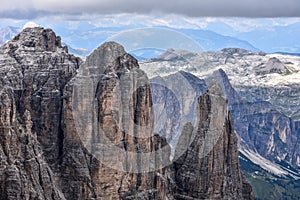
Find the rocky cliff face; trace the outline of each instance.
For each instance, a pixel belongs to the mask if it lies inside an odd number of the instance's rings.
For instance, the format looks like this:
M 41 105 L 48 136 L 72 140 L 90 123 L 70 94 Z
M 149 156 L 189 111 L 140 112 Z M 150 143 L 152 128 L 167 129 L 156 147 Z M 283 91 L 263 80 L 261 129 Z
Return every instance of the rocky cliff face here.
M 299 139 L 297 124 L 293 119 L 276 110 L 276 107 L 269 102 L 265 101 L 259 101 L 251 102 L 243 100 L 240 96 L 231 86 L 226 74 L 223 70 L 219 70 L 212 74 L 208 79 L 218 80 L 222 86 L 228 99 L 229 106 L 232 111 L 233 118 L 235 119 L 235 129 L 240 138 L 240 148 L 247 151 L 256 152 L 274 163 L 282 162 L 283 167 L 279 167 L 280 171 L 269 168 L 267 170 L 278 175 L 283 176 L 290 175 L 295 178 L 300 178 L 296 171 L 299 171 L 299 165 L 297 162 L 299 155 L 299 149 L 297 143 Z M 285 168 L 285 165 L 289 165 L 294 169 L 291 171 L 281 170 Z
M 152 97 L 148 78 L 134 58 L 125 52 L 123 47 L 113 42 L 105 43 L 93 52 L 84 63 L 79 59 L 67 53 L 67 48 L 61 46 L 60 38 L 50 29 L 36 28 L 28 28 L 0 48 L 0 195 L 0 199 L 186 199 L 207 197 L 228 198 L 231 191 L 233 197 L 252 198 L 249 186 L 244 183 L 238 164 L 237 148 L 230 117 L 227 117 L 226 102 L 211 100 L 209 93 L 199 99 L 199 107 L 195 141 L 190 139 L 192 145 L 175 166 L 170 163 L 170 148 L 164 137 L 154 134 L 154 118 Z M 207 152 L 207 156 L 200 159 L 189 152 L 200 152 L 197 144 L 201 143 L 203 134 L 213 131 L 207 127 L 218 126 L 221 134 L 213 151 Z M 188 191 L 187 184 L 194 184 L 196 179 L 205 185 L 195 185 Z M 222 116 L 215 119 L 210 116 L 222 112 Z M 189 161 L 194 167 L 184 171 L 188 164 Z M 221 159 L 220 165 L 215 164 L 217 159 Z M 209 178 L 219 175 L 214 181 Z
M 167 163 L 169 159 L 169 153 L 162 155 L 153 153 L 160 148 L 170 149 L 165 140 L 154 134 L 153 127 L 153 121 L 152 102 L 149 81 L 145 73 L 140 69 L 136 59 L 125 52 L 123 47 L 118 44 L 113 42 L 105 43 L 93 52 L 87 59 L 83 67 L 82 75 L 79 79 L 74 81 L 77 87 L 73 87 L 73 101 L 78 101 L 72 106 L 75 111 L 75 115 L 79 114 L 82 117 L 75 119 L 77 123 L 77 130 L 82 140 L 84 145 L 101 163 L 94 169 L 92 178 L 98 192 L 98 198 L 107 199 L 116 199 L 120 198 L 131 199 L 138 199 L 139 195 L 143 197 L 161 199 L 166 195 L 163 191 L 159 193 L 157 189 L 165 186 L 156 175 L 156 173 L 164 174 L 164 170 L 159 166 L 165 159 Z M 80 96 L 83 94 L 89 94 L 86 96 Z M 69 103 L 69 108 L 73 105 Z M 158 163 L 157 160 L 163 160 Z
M 255 102 L 245 102 L 233 88 L 230 83 L 227 76 L 223 70 L 219 69 L 206 78 L 206 84 L 203 86 L 204 90 L 207 89 L 206 85 L 212 82 L 218 83 L 221 87 L 228 101 L 228 106 L 231 111 L 235 124 L 235 129 L 239 137 L 240 150 L 244 157 L 248 157 L 249 162 L 244 159 L 240 159 L 243 163 L 243 170 L 247 173 L 247 177 L 253 184 L 254 189 L 259 198 L 265 198 L 266 194 L 271 195 L 274 191 L 277 191 L 274 198 L 288 199 L 297 192 L 292 189 L 297 187 L 299 176 L 297 167 L 299 164 L 299 123 L 277 111 L 271 103 L 263 101 Z M 178 91 L 184 91 L 181 93 L 176 93 L 178 99 L 184 99 L 183 102 L 189 102 L 184 100 L 192 97 L 186 93 L 180 83 L 178 83 L 173 79 L 171 83 L 169 77 L 175 74 L 164 77 L 165 85 L 171 84 L 175 85 Z M 154 99 L 167 99 L 166 93 L 158 92 L 152 94 Z M 191 86 L 203 83 L 204 81 L 192 75 L 188 77 L 194 77 L 193 81 L 189 82 Z M 267 185 L 270 189 L 268 193 L 260 192 L 262 184 Z M 282 182 L 290 182 L 295 184 L 289 184 L 282 186 Z M 184 130 L 191 129 L 192 125 L 186 126 Z M 266 177 L 275 177 L 278 182 Z M 181 134 L 174 130 L 173 134 Z M 255 167 L 248 164 L 252 162 Z M 280 190 L 276 190 L 277 186 Z
M 61 48 L 60 38 L 55 35 L 53 31 L 47 29 L 37 28 L 35 29 L 26 29 L 11 41 L 2 46 L 0 52 L 0 96 L 1 100 L 0 107 L 1 112 L 0 116 L 1 158 L 0 172 L 1 192 L 1 199 L 65 199 L 63 192 L 56 182 L 56 174 L 60 166 L 60 163 L 64 153 L 63 148 L 64 135 L 62 123 L 62 119 L 63 103 L 62 99 L 65 86 L 68 82 L 75 74 L 81 62 L 80 60 L 68 54 L 65 48 Z
M 295 178 L 299 178 L 299 149 L 297 144 L 299 140 L 298 130 L 296 124 L 298 120 L 299 110 L 299 57 L 276 54 L 268 54 L 256 52 L 252 52 L 240 49 L 228 48 L 221 51 L 213 52 L 203 52 L 196 54 L 189 54 L 178 51 L 172 53 L 178 56 L 171 59 L 155 59 L 141 63 L 141 68 L 145 70 L 149 76 L 157 73 L 169 74 L 183 69 L 209 81 L 212 79 L 217 81 L 221 85 L 224 90 L 228 100 L 229 107 L 232 111 L 235 124 L 235 128 L 240 139 L 240 148 L 251 152 L 257 161 L 255 163 L 260 165 L 266 162 L 261 160 L 262 157 L 272 162 L 272 167 L 264 166 L 263 168 L 271 172 L 281 176 L 291 175 Z M 288 165 L 292 171 L 285 169 Z M 278 162 L 280 166 L 273 167 L 273 163 L 277 166 Z M 151 70 L 147 70 L 149 66 L 152 66 Z M 222 67 L 222 71 L 217 69 Z
M 201 95 L 206 91 L 207 87 L 205 80 L 200 80 L 195 76 L 189 73 L 182 71 L 176 73 L 165 77 L 155 77 L 150 80 L 152 95 L 154 106 L 153 105 L 155 116 L 155 132 L 161 135 L 165 135 L 168 141 L 171 145 L 176 146 L 178 139 L 178 134 L 176 135 L 175 133 L 180 133 L 186 123 L 190 122 L 194 125 L 196 123 L 196 119 L 197 99 Z
M 178 187 L 177 193 L 175 196 L 179 199 L 188 199 L 192 198 L 203 199 L 254 199 L 250 185 L 246 182 L 239 165 L 237 145 L 237 138 L 234 132 L 234 127 L 232 117 L 230 111 L 228 114 L 226 99 L 222 89 L 219 84 L 214 83 L 208 86 L 208 91 L 198 98 L 197 124 L 196 127 L 192 127 L 191 124 L 187 124 L 180 137 L 178 144 L 178 148 L 189 139 L 190 144 L 186 152 L 175 161 L 175 181 Z M 177 151 L 175 151 L 175 159 L 176 155 Z

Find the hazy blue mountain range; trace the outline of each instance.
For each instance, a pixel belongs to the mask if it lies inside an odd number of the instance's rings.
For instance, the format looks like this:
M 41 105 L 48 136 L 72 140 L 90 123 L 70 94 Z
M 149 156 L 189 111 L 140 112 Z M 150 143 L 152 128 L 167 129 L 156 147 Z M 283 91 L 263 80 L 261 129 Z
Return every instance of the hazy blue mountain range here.
M 119 32 L 128 29 L 132 29 L 129 27 L 124 27 L 102 28 L 98 28 L 88 29 L 92 27 L 84 26 L 79 26 L 78 30 L 68 31 L 61 29 L 62 31 L 63 42 L 73 49 L 87 49 L 84 55 L 86 55 L 97 46 L 101 43 Z M 254 51 L 260 51 L 248 42 L 243 40 L 240 40 L 236 38 L 222 35 L 212 31 L 204 30 L 182 29 L 171 29 L 167 27 L 157 27 L 177 31 L 186 35 L 197 42 L 204 51 L 211 51 L 220 50 L 224 48 L 231 47 L 241 48 Z M 9 28 L 6 27 L 1 29 L 1 38 L 4 34 L 6 39 L 1 41 L 2 44 L 10 38 L 7 36 L 13 36 L 17 34 L 21 28 L 17 28 L 11 29 L 7 33 L 5 30 Z M 151 56 L 147 55 L 146 54 L 145 58 L 149 58 Z M 78 54 L 75 50 L 73 53 Z M 152 56 L 156 55 L 151 55 Z
M 21 28 L 11 26 L 7 26 L 7 27 L 0 28 L 0 44 L 3 44 L 11 39 L 12 39 L 12 37 L 16 35 L 16 34 L 20 32 Z
M 220 50 L 222 49 L 231 47 L 236 48 L 240 48 L 249 50 L 254 51 L 260 51 L 259 49 L 255 47 L 247 41 L 245 40 L 241 40 L 235 37 L 221 35 L 213 31 L 205 30 L 182 29 L 181 29 L 174 29 L 180 32 L 185 34 L 193 39 L 198 42 L 201 47 L 206 51 L 213 51 Z
M 252 44 L 258 48 L 264 50 L 262 51 L 270 53 L 273 52 L 281 52 L 300 53 L 300 44 L 299 40 L 300 30 L 300 23 L 297 23 L 286 26 L 282 27 L 283 26 L 276 26 L 272 29 L 266 30 L 267 29 L 258 30 L 247 32 L 237 34 L 236 37 L 240 38 L 240 39 L 248 41 Z
M 299 40 L 300 30 L 300 22 L 285 26 L 275 26 L 271 29 L 264 29 L 260 28 L 254 30 L 241 32 L 222 22 L 218 21 L 216 22 L 209 23 L 205 29 L 177 28 L 173 28 L 166 26 L 154 26 L 154 27 L 173 30 L 183 34 L 189 37 L 198 43 L 204 51 L 214 51 L 229 47 L 240 48 L 253 51 L 261 51 L 269 53 L 278 52 L 291 53 L 296 55 L 300 53 L 300 44 Z M 92 24 L 85 22 L 80 22 L 75 28 L 64 24 L 57 24 L 52 27 L 56 32 L 62 36 L 63 42 L 69 46 L 70 52 L 82 56 L 86 55 L 89 53 L 102 42 L 123 31 L 139 28 L 142 26 L 132 24 L 113 27 L 96 27 Z M 4 43 L 18 33 L 22 29 L 19 27 L 6 26 L 1 28 L 0 29 L 0 44 Z M 141 55 L 143 54 L 147 54 L 147 52 L 134 53 L 139 59 L 157 55 Z

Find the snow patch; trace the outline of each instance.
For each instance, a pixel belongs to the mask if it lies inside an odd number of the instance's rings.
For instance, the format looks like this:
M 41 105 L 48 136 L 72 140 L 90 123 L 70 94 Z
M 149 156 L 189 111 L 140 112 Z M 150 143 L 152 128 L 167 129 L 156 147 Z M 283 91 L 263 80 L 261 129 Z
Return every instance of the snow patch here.
M 247 149 L 240 148 L 239 151 L 255 164 L 259 165 L 260 167 L 269 172 L 282 177 L 288 176 L 288 175 L 296 179 L 299 179 L 299 175 L 298 177 L 294 172 L 284 167 L 270 161 L 263 157 L 257 153 L 250 150 L 245 150 Z
M 34 22 L 30 21 L 26 23 L 23 27 L 23 29 L 30 28 L 34 28 L 39 27 L 41 26 L 37 24 Z

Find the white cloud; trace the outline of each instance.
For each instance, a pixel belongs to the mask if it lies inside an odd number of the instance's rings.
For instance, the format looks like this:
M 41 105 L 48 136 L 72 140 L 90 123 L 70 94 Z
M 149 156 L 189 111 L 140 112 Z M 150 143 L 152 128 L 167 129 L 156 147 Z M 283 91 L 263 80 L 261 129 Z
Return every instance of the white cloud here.
M 209 17 L 208 16 L 205 20 L 207 23 L 208 21 L 208 23 L 217 21 L 217 18 Z
M 206 19 L 202 18 L 191 18 L 185 17 L 184 20 L 186 23 L 190 24 L 190 26 L 194 25 L 195 26 L 198 28 L 200 28 L 205 29 L 207 27 L 208 21 L 207 23 Z
M 85 13 L 80 15 L 73 15 L 69 14 L 61 15 L 54 15 L 49 18 L 49 16 L 43 16 L 33 20 L 31 20 L 45 27 L 56 27 L 59 29 L 77 30 L 79 28 L 86 30 L 90 30 L 96 28 L 112 28 L 110 27 L 119 28 L 116 30 L 121 30 L 133 28 L 154 27 L 160 26 L 181 29 L 181 28 L 194 29 L 206 29 L 215 31 L 219 33 L 233 36 L 239 32 L 246 32 L 254 30 L 270 30 L 274 29 L 274 26 L 286 26 L 295 23 L 300 22 L 300 18 L 252 18 L 208 17 L 191 17 L 173 14 L 153 13 L 148 15 L 144 14 L 123 13 L 115 14 L 93 14 L 95 13 L 87 14 Z M 25 20 L 19 20 L 11 19 L 13 20 L 4 19 L 0 21 L 0 26 L 15 25 L 21 27 L 28 21 Z M 111 31 L 115 31 L 113 28 Z
M 234 29 L 240 32 L 246 32 L 254 30 L 260 30 L 258 29 L 265 30 L 273 30 L 274 26 L 287 26 L 296 23 L 300 22 L 300 18 L 262 18 L 258 19 L 242 18 L 219 18 L 221 19 L 216 19 L 230 26 Z

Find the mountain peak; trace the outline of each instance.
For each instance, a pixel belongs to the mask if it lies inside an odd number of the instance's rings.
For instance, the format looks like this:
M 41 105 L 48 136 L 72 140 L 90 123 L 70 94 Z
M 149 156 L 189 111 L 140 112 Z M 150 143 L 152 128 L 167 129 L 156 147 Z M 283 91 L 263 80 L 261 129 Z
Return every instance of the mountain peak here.
M 218 83 L 222 88 L 225 95 L 229 102 L 229 104 L 232 103 L 234 103 L 240 100 L 240 98 L 236 91 L 235 91 L 231 85 L 228 77 L 224 71 L 223 69 L 219 69 L 215 71 L 214 71 L 212 75 L 206 78 L 206 81 L 209 83 Z
M 122 51 L 125 51 L 123 46 L 120 44 L 116 42 L 112 41 L 107 41 L 109 42 L 105 42 L 98 48 L 106 50 L 107 49 L 114 49 Z
M 121 45 L 115 42 L 105 42 L 91 53 L 87 58 L 86 61 L 86 65 L 89 66 L 105 66 L 112 63 L 118 58 L 126 53 L 124 47 Z
M 56 36 L 55 32 L 51 29 L 45 29 L 41 27 L 35 27 L 31 28 L 29 27 L 24 29 L 16 36 L 9 42 L 6 44 L 11 47 L 14 46 L 13 48 L 35 48 L 44 51 L 50 51 L 54 52 L 58 49 L 62 48 L 65 52 L 67 52 L 67 48 L 66 47 L 62 47 L 61 43 L 61 39 L 60 36 Z

